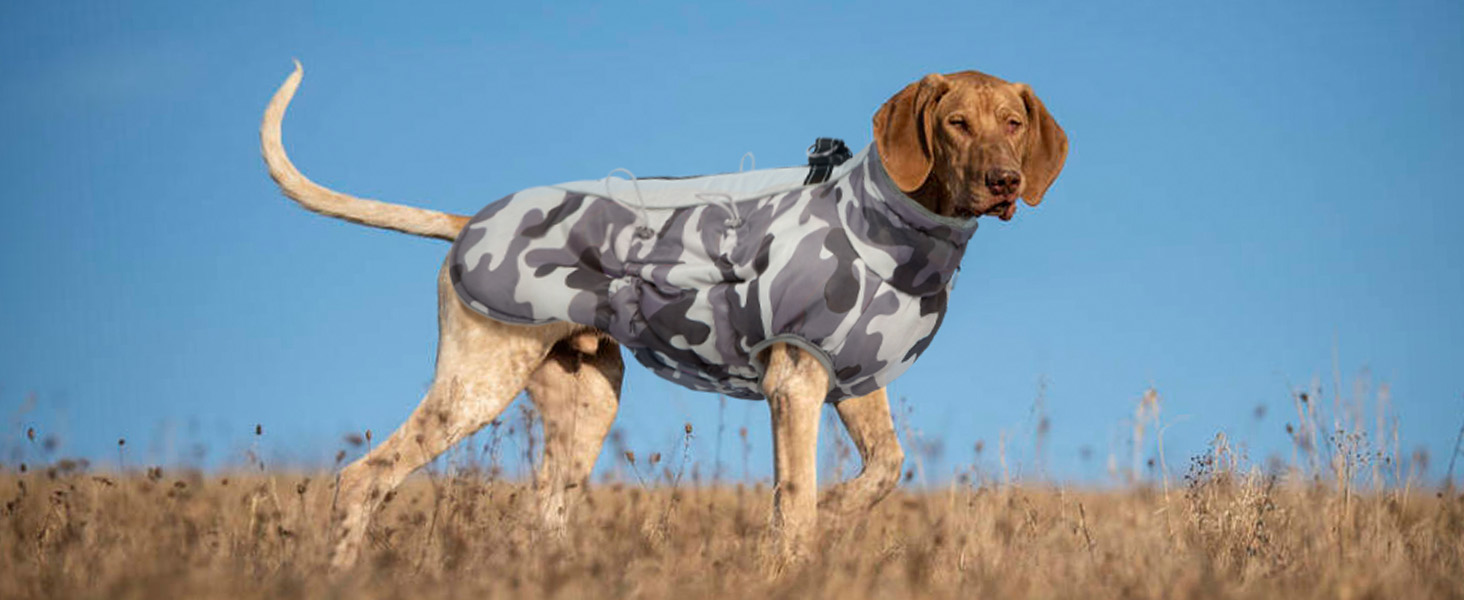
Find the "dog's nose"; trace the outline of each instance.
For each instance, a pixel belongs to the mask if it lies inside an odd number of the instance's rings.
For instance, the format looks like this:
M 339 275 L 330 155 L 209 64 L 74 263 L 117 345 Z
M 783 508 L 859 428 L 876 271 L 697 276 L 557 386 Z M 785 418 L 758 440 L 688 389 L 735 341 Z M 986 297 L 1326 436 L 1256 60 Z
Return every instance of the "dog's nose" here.
M 985 183 L 989 191 L 996 196 L 1008 196 L 1015 193 L 1021 182 L 1021 176 L 1019 172 L 1009 169 L 995 168 L 988 170 L 985 174 Z

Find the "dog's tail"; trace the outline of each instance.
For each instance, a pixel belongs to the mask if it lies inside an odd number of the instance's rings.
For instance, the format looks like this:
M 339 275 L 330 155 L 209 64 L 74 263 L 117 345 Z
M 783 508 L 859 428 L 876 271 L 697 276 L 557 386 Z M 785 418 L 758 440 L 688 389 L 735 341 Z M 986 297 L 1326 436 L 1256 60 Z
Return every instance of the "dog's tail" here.
M 270 175 L 286 196 L 314 212 L 356 223 L 428 237 L 454 240 L 469 221 L 469 217 L 403 205 L 359 198 L 331 190 L 313 182 L 300 173 L 290 161 L 283 147 L 281 125 L 286 109 L 297 89 L 304 71 L 297 60 L 294 70 L 271 99 L 265 111 L 260 131 L 262 155 L 268 167 Z

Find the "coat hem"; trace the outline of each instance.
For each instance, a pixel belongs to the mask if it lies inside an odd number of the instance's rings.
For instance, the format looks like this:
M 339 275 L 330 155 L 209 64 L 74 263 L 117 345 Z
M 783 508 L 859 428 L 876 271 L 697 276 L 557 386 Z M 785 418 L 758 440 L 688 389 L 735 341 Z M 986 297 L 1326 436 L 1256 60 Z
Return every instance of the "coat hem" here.
M 839 388 L 832 360 L 827 351 L 803 337 L 795 334 L 780 334 L 764 340 L 754 345 L 750 350 L 750 362 L 757 371 L 758 377 L 759 391 L 763 390 L 763 380 L 766 374 L 766 365 L 761 361 L 761 352 L 776 343 L 786 343 L 800 348 L 806 351 L 816 359 L 824 369 L 827 375 L 828 389 L 826 393 L 826 401 Z

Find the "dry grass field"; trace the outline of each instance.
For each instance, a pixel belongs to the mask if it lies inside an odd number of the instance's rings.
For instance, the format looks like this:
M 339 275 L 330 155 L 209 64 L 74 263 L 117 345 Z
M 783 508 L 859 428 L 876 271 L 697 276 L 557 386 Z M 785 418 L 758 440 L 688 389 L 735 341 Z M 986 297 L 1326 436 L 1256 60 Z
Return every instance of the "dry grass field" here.
M 1428 468 L 1426 451 L 1401 461 L 1397 419 L 1386 419 L 1386 394 L 1380 394 L 1374 421 L 1360 401 L 1336 402 L 1326 411 L 1316 390 L 1294 394 L 1295 418 L 1284 425 L 1293 451 L 1256 466 L 1222 434 L 1183 466 L 1164 463 L 1160 398 L 1151 389 L 1136 403 L 1126 461 L 1109 454 L 1109 485 L 1065 487 L 1038 478 L 1007 475 L 1006 444 L 997 447 L 999 469 L 972 464 L 946 485 L 921 486 L 929 440 L 906 424 L 908 482 L 869 514 L 822 515 L 817 549 L 805 560 L 788 565 L 773 559 L 767 523 L 771 492 L 764 486 L 729 483 L 695 459 L 689 423 L 678 451 L 634 454 L 612 433 L 610 461 L 571 518 L 571 535 L 560 538 L 541 530 L 534 516 L 532 486 L 523 482 L 542 444 L 532 407 L 486 429 L 488 439 L 466 442 L 389 495 L 369 531 L 369 546 L 355 570 L 332 576 L 325 567 L 334 471 L 267 468 L 259 457 L 263 431 L 257 426 L 243 462 L 226 469 L 136 467 L 109 471 L 53 456 L 57 440 L 24 426 L 0 472 L 0 599 L 65 598 L 760 598 L 1464 598 L 1464 493 L 1420 484 Z M 846 436 L 832 435 L 823 482 L 834 481 L 856 461 Z M 373 442 L 369 433 L 346 435 L 337 465 Z M 1038 403 L 1033 436 L 1040 453 L 1047 427 Z M 124 441 L 118 440 L 118 462 L 127 465 Z
M 121 474 L 94 472 L 67 461 L 0 474 L 0 598 L 492 598 L 1088 598 L 1420 598 L 1464 596 L 1464 497 L 1450 492 L 1391 489 L 1357 492 L 1350 486 L 1244 468 L 1221 447 L 1191 461 L 1187 473 L 1169 486 L 1142 485 L 1113 490 L 1083 490 L 1028 484 L 958 484 L 931 491 L 899 491 L 868 515 L 823 519 L 817 553 L 806 562 L 779 570 L 766 556 L 768 489 L 639 481 L 592 486 L 569 540 L 549 539 L 529 519 L 531 490 L 475 469 L 450 469 L 417 477 L 392 496 L 375 523 L 370 549 L 357 569 L 338 578 L 327 575 L 324 529 L 332 496 L 331 475 L 255 470 L 229 474 L 151 470 Z

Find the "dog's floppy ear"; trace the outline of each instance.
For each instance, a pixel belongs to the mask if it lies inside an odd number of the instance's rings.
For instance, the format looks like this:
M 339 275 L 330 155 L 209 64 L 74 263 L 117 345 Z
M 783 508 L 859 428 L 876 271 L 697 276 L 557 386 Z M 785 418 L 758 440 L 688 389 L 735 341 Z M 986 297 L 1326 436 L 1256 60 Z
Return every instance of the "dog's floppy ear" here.
M 887 101 L 875 115 L 873 121 L 873 132 L 879 155 L 887 173 L 898 187 L 907 194 L 921 188 L 931 171 L 933 162 L 931 145 L 934 125 L 928 114 L 938 101 L 951 87 L 949 82 L 940 74 L 929 74 L 919 81 L 911 84 Z
M 1068 149 L 1068 141 L 1064 132 L 1028 85 L 1017 84 L 1027 112 L 1028 122 L 1026 147 L 1022 161 L 1022 174 L 1026 184 L 1023 189 L 1022 198 L 1030 206 L 1036 206 L 1041 202 L 1045 193 L 1057 177 L 1064 164 Z

